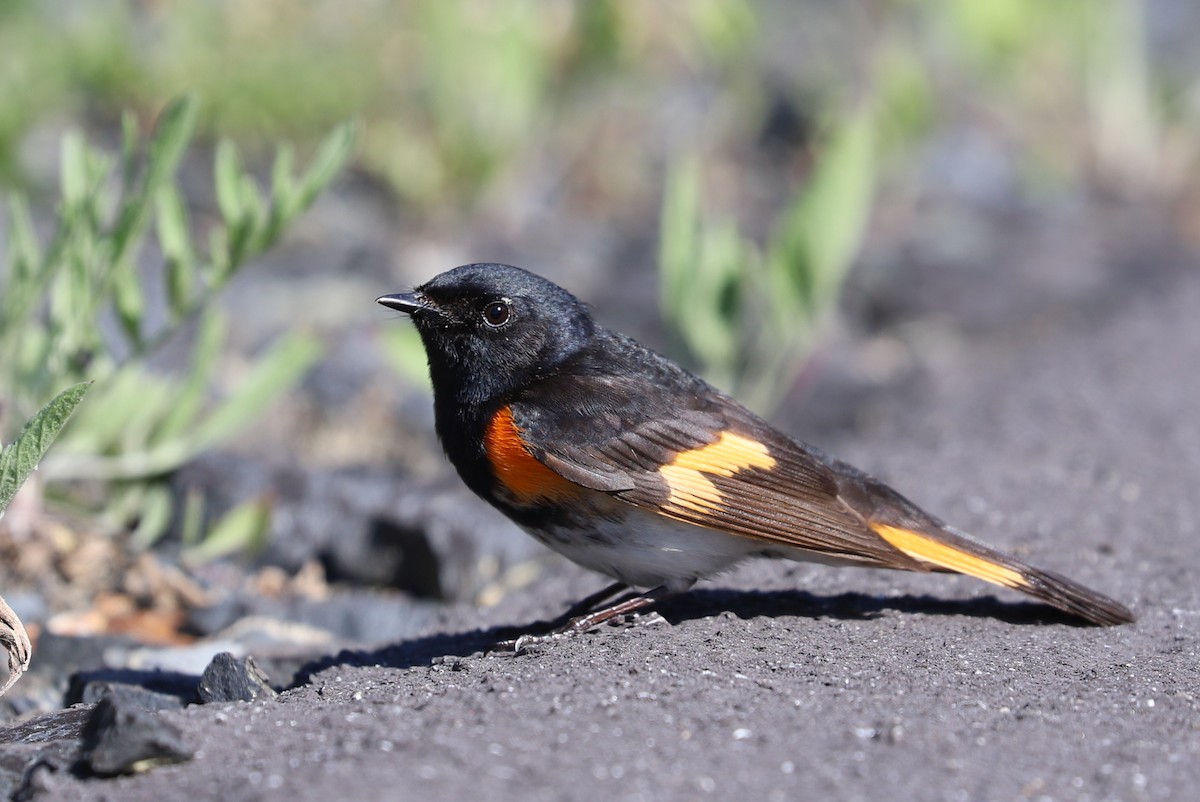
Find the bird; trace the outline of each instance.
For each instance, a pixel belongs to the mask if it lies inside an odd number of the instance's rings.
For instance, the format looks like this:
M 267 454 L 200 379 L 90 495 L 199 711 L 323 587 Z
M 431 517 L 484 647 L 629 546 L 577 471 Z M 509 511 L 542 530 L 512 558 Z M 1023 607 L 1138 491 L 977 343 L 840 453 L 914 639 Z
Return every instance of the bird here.
M 644 610 L 754 556 L 909 571 L 959 573 L 1024 593 L 1092 625 L 1111 626 L 1135 621 L 1126 606 L 1059 574 L 1034 567 L 942 522 L 878 479 L 786 433 L 680 365 L 627 336 L 597 324 L 588 306 L 559 285 L 519 267 L 479 262 L 447 270 L 411 291 L 380 296 L 377 303 L 410 316 L 425 349 L 432 385 L 436 432 L 450 463 L 468 487 L 551 550 L 616 581 L 571 608 L 563 624 L 540 639 L 586 632 L 616 617 Z

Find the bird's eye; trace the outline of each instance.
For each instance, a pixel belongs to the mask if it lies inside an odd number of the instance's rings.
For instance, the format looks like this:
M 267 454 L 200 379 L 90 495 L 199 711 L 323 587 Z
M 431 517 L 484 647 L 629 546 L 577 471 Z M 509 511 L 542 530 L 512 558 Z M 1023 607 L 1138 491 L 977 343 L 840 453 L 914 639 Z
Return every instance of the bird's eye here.
M 484 308 L 482 314 L 485 323 L 490 326 L 496 328 L 502 326 L 510 319 L 511 313 L 511 309 L 509 303 L 505 300 L 496 300 L 487 304 Z

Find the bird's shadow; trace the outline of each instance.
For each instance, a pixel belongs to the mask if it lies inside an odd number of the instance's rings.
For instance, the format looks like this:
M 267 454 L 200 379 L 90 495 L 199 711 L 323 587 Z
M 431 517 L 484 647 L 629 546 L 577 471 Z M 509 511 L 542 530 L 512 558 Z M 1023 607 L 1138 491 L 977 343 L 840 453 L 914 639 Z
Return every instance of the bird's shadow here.
M 1008 602 L 989 596 L 966 599 L 941 599 L 925 595 L 906 595 L 888 598 L 853 592 L 824 596 L 797 590 L 743 591 L 724 589 L 701 589 L 661 602 L 653 608 L 672 625 L 728 612 L 742 619 L 789 616 L 846 620 L 870 620 L 889 610 L 901 613 L 993 619 L 1020 626 L 1052 624 L 1087 626 L 1078 619 L 1039 602 Z M 438 633 L 415 638 L 373 650 L 346 651 L 314 661 L 302 667 L 293 681 L 293 687 L 306 684 L 314 674 L 334 666 L 382 666 L 405 668 L 430 664 L 440 658 L 461 658 L 485 652 L 496 643 L 523 635 L 546 633 L 565 621 L 564 617 L 553 621 L 537 621 L 519 626 L 501 626 L 455 633 Z

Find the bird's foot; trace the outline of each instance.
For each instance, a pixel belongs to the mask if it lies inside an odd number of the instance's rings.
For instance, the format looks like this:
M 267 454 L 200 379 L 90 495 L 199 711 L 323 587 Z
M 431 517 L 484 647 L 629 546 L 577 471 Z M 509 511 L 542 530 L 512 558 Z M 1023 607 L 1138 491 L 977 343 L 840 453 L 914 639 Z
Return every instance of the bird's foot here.
M 640 595 L 631 597 L 591 612 L 570 618 L 565 624 L 545 634 L 525 634 L 518 637 L 497 642 L 487 649 L 488 652 L 499 652 L 520 653 L 538 645 L 560 640 L 592 630 L 619 617 L 633 616 L 632 621 L 640 625 L 664 622 L 664 618 L 657 613 L 643 616 L 634 616 L 637 612 L 677 593 L 664 587 L 659 587 Z

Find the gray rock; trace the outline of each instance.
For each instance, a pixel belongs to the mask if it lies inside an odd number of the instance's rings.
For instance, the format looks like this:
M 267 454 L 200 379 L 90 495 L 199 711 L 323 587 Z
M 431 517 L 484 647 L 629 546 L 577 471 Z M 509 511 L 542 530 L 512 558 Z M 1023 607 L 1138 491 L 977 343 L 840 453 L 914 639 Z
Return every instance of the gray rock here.
M 186 701 L 178 695 L 157 692 L 138 685 L 99 680 L 86 683 L 80 692 L 80 701 L 85 704 L 95 704 L 107 697 L 119 705 L 154 711 L 182 709 Z
M 84 726 L 81 741 L 81 763 L 88 771 L 101 776 L 140 773 L 156 766 L 189 761 L 193 755 L 176 726 L 155 713 L 105 697 L 93 709 Z
M 215 656 L 204 672 L 197 689 L 201 703 L 240 701 L 252 702 L 261 699 L 272 699 L 277 695 L 267 678 L 255 663 L 252 657 L 235 658 L 232 654 L 225 652 Z

